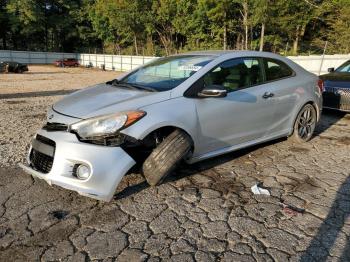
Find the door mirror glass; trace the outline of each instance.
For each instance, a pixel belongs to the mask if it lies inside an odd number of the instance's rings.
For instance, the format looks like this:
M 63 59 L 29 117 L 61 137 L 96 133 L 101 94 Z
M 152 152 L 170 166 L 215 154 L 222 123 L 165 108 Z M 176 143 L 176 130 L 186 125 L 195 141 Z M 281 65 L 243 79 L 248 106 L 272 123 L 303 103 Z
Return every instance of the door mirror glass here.
M 328 72 L 330 72 L 330 73 L 335 71 L 334 67 L 330 67 L 332 68 L 328 68 Z
M 204 97 L 202 98 L 209 97 L 226 97 L 227 95 L 227 90 L 222 87 L 223 86 L 217 85 L 212 85 L 205 87 L 202 91 L 198 93 L 198 97 Z

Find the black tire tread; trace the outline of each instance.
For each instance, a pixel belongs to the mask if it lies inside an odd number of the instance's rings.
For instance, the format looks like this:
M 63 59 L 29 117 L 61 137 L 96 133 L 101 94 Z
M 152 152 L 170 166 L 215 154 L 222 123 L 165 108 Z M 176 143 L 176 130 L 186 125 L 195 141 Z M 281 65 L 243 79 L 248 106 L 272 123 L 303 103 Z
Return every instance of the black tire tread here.
M 186 133 L 182 131 L 177 129 L 169 135 L 156 147 L 143 164 L 142 169 L 143 174 L 150 185 L 153 186 L 160 184 L 163 180 L 177 165 L 187 154 L 190 150 L 192 145 L 190 137 Z

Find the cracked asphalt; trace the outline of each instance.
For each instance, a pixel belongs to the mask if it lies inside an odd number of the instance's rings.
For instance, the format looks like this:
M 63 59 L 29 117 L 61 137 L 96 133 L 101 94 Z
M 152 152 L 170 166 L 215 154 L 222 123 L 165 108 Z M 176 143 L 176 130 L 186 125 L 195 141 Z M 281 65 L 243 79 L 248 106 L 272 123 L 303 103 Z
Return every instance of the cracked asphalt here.
M 17 168 L 17 163 L 24 161 L 28 143 L 35 132 L 44 122 L 46 108 L 61 96 L 40 96 L 0 99 L 0 261 L 219 261 L 350 261 L 350 153 L 350 115 L 328 111 L 324 112 L 314 138 L 307 144 L 294 144 L 286 138 L 221 156 L 192 165 L 183 165 L 158 187 L 148 187 L 142 175 L 133 173 L 126 175 L 116 190 L 115 199 L 108 203 L 93 200 L 55 186 L 51 187 L 43 181 L 34 179 Z M 249 188 L 260 181 L 270 191 L 272 196 L 254 195 Z M 295 208 L 304 209 L 304 212 L 296 212 Z

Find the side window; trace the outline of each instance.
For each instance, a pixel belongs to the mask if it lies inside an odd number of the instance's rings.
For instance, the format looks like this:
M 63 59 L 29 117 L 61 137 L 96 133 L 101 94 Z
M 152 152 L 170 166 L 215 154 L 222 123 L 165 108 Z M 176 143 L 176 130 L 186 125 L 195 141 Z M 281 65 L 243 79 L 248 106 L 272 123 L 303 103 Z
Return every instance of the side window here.
M 205 86 L 215 85 L 219 85 L 224 87 L 228 92 L 233 91 L 255 85 L 263 82 L 263 79 L 261 67 L 259 60 L 255 58 L 238 58 L 236 59 L 229 60 L 222 63 L 216 67 L 211 71 L 204 76 L 204 82 Z
M 270 81 L 279 79 L 291 76 L 294 74 L 293 70 L 288 66 L 284 63 L 280 61 L 273 59 L 264 59 L 265 63 L 265 69 L 266 77 L 266 81 Z

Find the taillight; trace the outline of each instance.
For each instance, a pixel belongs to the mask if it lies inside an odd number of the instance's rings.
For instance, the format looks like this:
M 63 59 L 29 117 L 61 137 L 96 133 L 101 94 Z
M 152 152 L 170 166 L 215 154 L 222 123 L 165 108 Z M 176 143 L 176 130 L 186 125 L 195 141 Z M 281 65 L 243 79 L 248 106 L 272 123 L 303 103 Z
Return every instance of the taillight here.
M 318 82 L 318 87 L 321 93 L 325 92 L 324 91 L 324 81 L 321 79 L 319 79 Z

